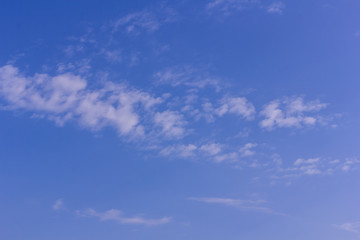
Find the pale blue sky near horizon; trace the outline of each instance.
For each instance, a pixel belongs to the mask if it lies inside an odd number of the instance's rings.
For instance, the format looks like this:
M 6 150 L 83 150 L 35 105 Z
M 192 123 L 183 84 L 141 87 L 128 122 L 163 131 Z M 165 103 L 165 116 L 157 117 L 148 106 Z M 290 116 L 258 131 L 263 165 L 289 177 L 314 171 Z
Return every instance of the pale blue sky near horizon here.
M 360 2 L 353 0 L 290 1 L 286 0 L 116 1 L 112 0 L 44 1 L 1 0 L 0 8 L 0 240 L 54 240 L 137 239 L 258 240 L 262 239 L 353 240 L 360 238 L 360 124 L 359 94 L 360 86 Z

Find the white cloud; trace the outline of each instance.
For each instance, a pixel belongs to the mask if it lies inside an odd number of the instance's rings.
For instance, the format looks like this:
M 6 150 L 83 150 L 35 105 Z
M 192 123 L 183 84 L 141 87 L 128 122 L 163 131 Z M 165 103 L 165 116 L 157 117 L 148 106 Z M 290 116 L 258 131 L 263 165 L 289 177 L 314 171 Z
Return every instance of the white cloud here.
M 360 163 L 360 160 L 359 160 L 355 158 L 346 158 L 344 164 L 343 162 L 343 167 L 342 165 L 341 169 L 346 172 L 352 169 L 354 166 L 355 165 Z
M 350 222 L 339 225 L 334 225 L 338 228 L 349 232 L 360 233 L 360 221 L 358 222 Z
M 316 175 L 324 173 L 328 173 L 329 167 L 328 169 L 327 162 L 323 161 L 322 163 L 320 158 L 307 158 L 309 159 L 298 158 L 294 163 L 294 167 L 291 167 L 286 169 L 280 170 L 287 173 L 282 177 L 288 178 L 291 177 L 299 177 L 305 175 Z
M 194 144 L 177 144 L 163 148 L 160 152 L 161 155 L 166 156 L 170 156 L 183 158 L 200 159 L 207 159 L 216 163 L 229 162 L 237 162 L 240 157 L 239 153 L 234 151 L 228 151 L 230 150 L 225 151 L 224 147 L 231 147 L 224 144 L 216 143 L 207 143 L 202 145 Z M 245 149 L 244 152 L 248 153 Z
M 175 111 L 171 111 L 167 110 L 165 111 L 156 113 L 154 117 L 154 121 L 156 125 L 161 127 L 162 129 L 162 134 L 168 137 L 172 137 L 179 138 L 184 136 L 186 132 L 184 126 L 187 123 L 184 119 L 183 115 L 182 115 Z
M 64 203 L 62 199 L 57 199 L 59 200 L 56 200 L 52 207 L 54 211 L 55 210 L 59 210 L 64 209 Z
M 257 144 L 251 143 L 246 144 L 240 148 L 238 147 L 233 148 L 231 145 L 209 142 L 211 143 L 199 144 L 176 144 L 163 148 L 160 152 L 161 155 L 166 156 L 171 156 L 175 158 L 190 158 L 195 160 L 206 159 L 218 163 L 228 162 L 231 163 L 239 162 L 242 157 L 251 156 L 256 153 L 251 149 L 256 148 Z
M 257 146 L 257 144 L 253 143 L 248 143 L 246 144 L 242 147 L 241 147 L 239 151 L 240 151 L 241 155 L 245 157 L 250 156 L 256 155 L 254 154 L 257 153 L 253 150 L 251 150 Z
M 301 172 L 302 170 L 304 174 L 308 175 L 312 175 L 321 174 L 321 171 L 318 169 L 317 168 L 315 165 L 307 165 L 309 166 L 304 166 L 300 168 Z
M 214 159 L 215 162 L 220 163 L 225 161 L 230 162 L 237 162 L 239 158 L 238 153 L 234 152 L 230 152 L 228 153 L 220 154 L 215 156 Z
M 112 127 L 122 136 L 126 136 L 125 140 L 141 137 L 144 149 L 160 150 L 160 155 L 198 159 L 204 159 L 218 163 L 229 162 L 241 165 L 241 158 L 255 154 L 256 143 L 248 143 L 242 146 L 227 142 L 219 143 L 216 138 L 206 136 L 201 139 L 192 139 L 189 143 L 179 140 L 191 132 L 192 122 L 183 115 L 191 113 L 198 114 L 203 114 L 209 118 L 209 122 L 217 116 L 223 116 L 227 114 L 233 114 L 246 119 L 252 119 L 255 114 L 255 107 L 245 97 L 224 97 L 214 105 L 206 98 L 201 98 L 198 90 L 188 91 L 184 97 L 178 97 L 178 101 L 175 105 L 170 99 L 176 99 L 168 94 L 164 94 L 159 97 L 155 97 L 146 92 L 135 89 L 123 84 L 117 84 L 107 81 L 102 81 L 102 85 L 97 88 L 90 88 L 86 79 L 82 76 L 67 72 L 53 75 L 37 73 L 31 76 L 27 76 L 11 65 L 0 66 L 0 97 L 3 101 L 2 109 L 29 112 L 35 117 L 37 116 L 54 121 L 61 126 L 70 121 L 77 123 L 81 126 L 95 131 L 107 127 Z M 278 127 L 296 127 L 315 124 L 319 119 L 313 113 L 325 108 L 326 104 L 316 101 L 306 102 L 299 96 L 298 98 L 287 98 L 282 101 L 278 100 L 266 105 L 261 113 L 266 118 L 261 122 L 261 126 L 270 129 Z M 359 162 L 357 159 L 348 159 L 330 165 L 318 158 L 310 158 L 308 159 L 299 159 L 289 168 L 282 169 L 280 173 L 281 177 L 288 175 L 304 175 L 329 174 L 335 171 L 349 171 L 355 168 Z M 264 162 L 253 162 L 251 166 L 266 167 Z M 276 169 L 280 168 L 281 159 L 277 159 Z M 310 123 L 309 119 L 314 119 L 315 123 Z M 168 104 L 159 105 L 166 100 Z M 197 107 L 203 108 L 201 112 Z M 201 99 L 204 103 L 200 104 Z M 260 153 L 256 155 L 261 157 Z M 170 145 L 168 141 L 172 141 Z
M 6 109 L 21 109 L 42 114 L 61 125 L 70 120 L 77 120 L 82 126 L 97 130 L 109 126 L 116 128 L 121 135 L 130 134 L 137 135 L 143 133 L 143 126 L 141 126 L 139 114 L 135 112 L 141 107 L 147 112 L 152 106 L 161 102 L 161 98 L 155 98 L 144 92 L 137 90 L 131 89 L 125 86 L 108 82 L 104 84 L 103 88 L 91 90 L 87 87 L 87 81 L 81 77 L 70 73 L 66 73 L 54 76 L 46 74 L 36 74 L 31 77 L 27 77 L 20 73 L 18 69 L 10 65 L 0 67 L 0 96 L 7 101 Z
M 203 117 L 209 122 L 213 122 L 214 120 L 214 116 L 218 116 L 221 117 L 225 115 L 226 114 L 233 114 L 241 117 L 247 120 L 251 120 L 254 118 L 255 112 L 255 108 L 252 103 L 248 101 L 245 97 L 225 97 L 220 100 L 220 103 L 216 106 L 215 107 L 212 103 L 208 102 L 203 103 L 202 106 L 203 112 L 199 113 L 199 116 Z
M 297 159 L 294 163 L 294 165 L 312 164 L 317 163 L 320 161 L 320 158 L 312 158 L 306 159 L 301 158 Z
M 260 1 L 257 0 L 213 0 L 206 5 L 206 9 L 209 13 L 220 12 L 225 15 L 229 15 L 234 12 L 236 11 L 240 11 L 244 9 L 248 8 L 255 4 L 256 4 Z
M 81 217 L 96 217 L 101 221 L 115 221 L 121 224 L 143 225 L 150 226 L 155 226 L 165 224 L 171 222 L 171 218 L 169 217 L 165 217 L 157 219 L 149 219 L 139 216 L 129 217 L 125 217 L 122 211 L 115 209 L 111 209 L 104 212 L 98 212 L 91 208 L 84 211 L 76 211 L 76 214 Z
M 283 2 L 277 1 L 279 2 L 274 2 L 266 7 L 261 3 L 264 1 L 258 0 L 214 0 L 209 2 L 206 6 L 206 11 L 211 14 L 217 13 L 221 13 L 223 15 L 227 16 L 232 14 L 232 13 L 241 11 L 254 8 L 265 8 L 268 13 L 273 13 L 280 14 L 282 13 L 284 8 L 285 8 L 285 4 Z
M 212 155 L 216 155 L 220 153 L 222 150 L 222 145 L 220 144 L 214 143 L 210 143 L 212 144 L 205 144 L 200 147 L 200 150 L 207 153 L 208 154 Z
M 308 125 L 315 125 L 321 118 L 318 116 L 312 115 L 308 115 L 310 114 L 324 109 L 327 105 L 318 101 L 312 101 L 305 103 L 303 97 L 298 97 L 294 98 L 287 98 L 283 101 L 277 100 L 273 101 L 266 105 L 264 107 L 260 114 L 266 118 L 260 122 L 260 126 L 269 130 L 271 130 L 277 127 L 300 127 Z
M 127 33 L 133 33 L 137 34 L 142 31 L 153 32 L 157 30 L 164 24 L 169 22 L 173 22 L 175 19 L 175 13 L 173 9 L 160 6 L 162 7 L 158 7 L 156 11 L 145 10 L 137 12 L 132 13 L 118 19 L 113 25 L 113 32 L 119 31 L 120 27 L 123 27 Z
M 118 30 L 120 26 L 124 26 L 127 32 L 129 32 L 129 33 L 143 29 L 147 31 L 152 32 L 159 29 L 160 25 L 160 23 L 153 13 L 146 11 L 141 11 L 143 12 L 138 12 L 127 15 L 117 20 L 114 25 L 114 31 Z
M 249 120 L 252 119 L 255 113 L 255 108 L 252 103 L 249 102 L 246 98 L 242 97 L 226 97 L 221 101 L 222 105 L 214 110 L 214 111 L 218 116 L 222 116 L 227 113 L 229 113 L 237 115 Z
M 277 169 L 279 175 L 272 177 L 278 179 L 282 178 L 286 179 L 305 176 L 316 175 L 331 175 L 337 172 L 346 172 L 357 168 L 360 163 L 360 160 L 353 158 L 347 158 L 343 160 L 336 159 L 322 158 L 317 157 L 315 158 L 306 158 L 308 159 L 300 158 L 296 159 L 291 166 L 286 168 L 282 168 L 279 164 L 276 169 Z
M 275 2 L 273 3 L 267 7 L 267 12 L 270 13 L 275 13 L 280 14 L 284 11 L 283 10 L 285 7 L 284 3 L 280 2 Z
M 167 147 L 162 150 L 161 150 L 160 154 L 167 156 L 175 154 L 177 156 L 183 157 L 184 158 L 191 157 L 195 156 L 196 152 L 196 151 L 198 148 L 196 145 L 192 144 L 185 145 L 183 144 L 179 144 L 181 145 L 176 145 Z

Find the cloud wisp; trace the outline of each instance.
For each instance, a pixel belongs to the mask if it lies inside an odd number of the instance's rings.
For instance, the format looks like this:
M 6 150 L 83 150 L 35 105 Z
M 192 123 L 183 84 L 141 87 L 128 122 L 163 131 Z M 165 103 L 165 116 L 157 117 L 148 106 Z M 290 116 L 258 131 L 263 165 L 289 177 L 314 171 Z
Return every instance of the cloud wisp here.
M 356 233 L 360 233 L 360 221 L 356 221 L 358 222 L 349 222 L 338 225 L 334 225 L 335 227 L 348 232 Z
M 284 3 L 279 1 L 271 3 L 270 5 L 266 6 L 264 5 L 263 1 L 259 0 L 213 0 L 207 3 L 205 10 L 206 8 L 207 13 L 212 14 L 219 13 L 225 16 L 228 16 L 236 12 L 238 12 L 250 9 L 255 8 L 265 9 L 267 13 L 277 14 L 281 14 L 283 11 L 285 7 Z
M 121 224 L 137 225 L 152 226 L 156 226 L 166 224 L 171 222 L 171 218 L 169 217 L 164 217 L 156 219 L 145 218 L 141 216 L 126 217 L 123 212 L 117 209 L 112 209 L 102 212 L 95 211 L 94 209 L 90 208 L 83 211 L 79 211 L 79 210 L 76 211 L 76 215 L 80 217 L 95 217 L 97 218 L 101 221 L 113 221 L 117 222 Z
M 156 31 L 160 29 L 160 27 L 167 23 L 173 22 L 176 18 L 176 14 L 174 10 L 167 7 L 159 6 L 156 11 L 148 10 L 144 10 L 128 14 L 116 20 L 112 25 L 113 29 L 113 33 L 121 30 L 119 29 L 124 29 L 126 33 L 133 34 L 139 34 L 142 32 L 146 32 L 151 33 Z
M 66 207 L 64 207 L 64 203 L 63 199 L 57 199 L 54 203 L 52 207 L 54 211 L 55 209 L 56 211 L 60 210 L 62 210 Z
M 267 12 L 269 13 L 278 14 L 282 14 L 285 7 L 285 4 L 281 2 L 275 2 L 271 4 L 267 7 Z
M 242 163 L 249 167 L 252 165 L 251 161 L 240 161 L 243 159 L 249 157 L 255 156 L 257 152 L 253 149 L 259 144 L 253 143 L 247 143 L 240 147 L 231 147 L 225 143 L 213 142 L 208 142 L 199 144 L 195 143 L 183 144 L 175 144 L 161 149 L 160 153 L 162 156 L 176 158 L 182 158 L 196 160 L 205 158 L 216 163 L 221 163 L 225 162 L 232 163 Z
M 188 200 L 199 202 L 201 203 L 214 204 L 222 205 L 230 207 L 234 207 L 241 210 L 246 210 L 260 212 L 271 214 L 275 214 L 277 215 L 280 213 L 277 213 L 271 209 L 266 207 L 261 206 L 266 201 L 260 200 L 247 200 L 228 198 L 207 197 L 189 197 Z
M 220 79 L 211 76 L 207 73 L 191 67 L 187 66 L 184 67 L 176 66 L 159 71 L 154 74 L 154 81 L 158 84 L 167 84 L 176 87 L 182 86 L 202 89 L 209 86 L 214 88 L 217 92 L 221 90 L 221 83 Z
M 212 14 L 216 12 L 220 12 L 224 15 L 229 15 L 237 11 L 241 11 L 248 8 L 252 7 L 254 5 L 258 4 L 259 0 L 214 0 L 209 2 L 206 6 L 206 10 L 207 12 Z
M 284 179 L 282 180 L 288 179 L 286 180 L 307 176 L 318 176 L 331 175 L 337 173 L 344 173 L 358 169 L 360 162 L 360 160 L 353 158 L 346 158 L 342 160 L 336 159 L 332 159 L 317 157 L 312 158 L 299 158 L 293 161 L 292 165 L 285 167 L 281 165 L 277 165 L 275 169 L 276 172 L 277 173 L 270 178 L 277 180 Z

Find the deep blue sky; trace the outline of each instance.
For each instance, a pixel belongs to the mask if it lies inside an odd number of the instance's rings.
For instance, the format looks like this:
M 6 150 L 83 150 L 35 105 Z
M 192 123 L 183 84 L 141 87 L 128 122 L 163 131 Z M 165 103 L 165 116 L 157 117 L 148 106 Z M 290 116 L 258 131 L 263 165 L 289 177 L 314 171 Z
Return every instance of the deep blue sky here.
M 359 107 L 360 73 L 360 2 L 355 0 L 283 1 L 257 0 L 151 1 L 14 1 L 1 0 L 0 8 L 0 239 L 9 240 L 82 240 L 146 239 L 249 240 L 271 239 L 278 240 L 358 239 L 360 235 L 360 149 L 360 111 Z

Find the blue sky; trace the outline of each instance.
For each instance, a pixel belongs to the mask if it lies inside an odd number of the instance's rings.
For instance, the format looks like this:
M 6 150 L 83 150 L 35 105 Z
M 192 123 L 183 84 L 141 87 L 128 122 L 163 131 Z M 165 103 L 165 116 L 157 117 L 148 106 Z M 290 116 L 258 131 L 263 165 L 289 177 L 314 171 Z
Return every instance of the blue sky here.
M 360 238 L 359 172 L 360 168 L 359 134 L 360 46 L 360 2 L 353 0 L 286 1 L 254 0 L 154 1 L 3 1 L 0 5 L 0 182 L 0 238 L 5 240 L 138 239 L 256 240 L 261 239 L 351 240 Z

